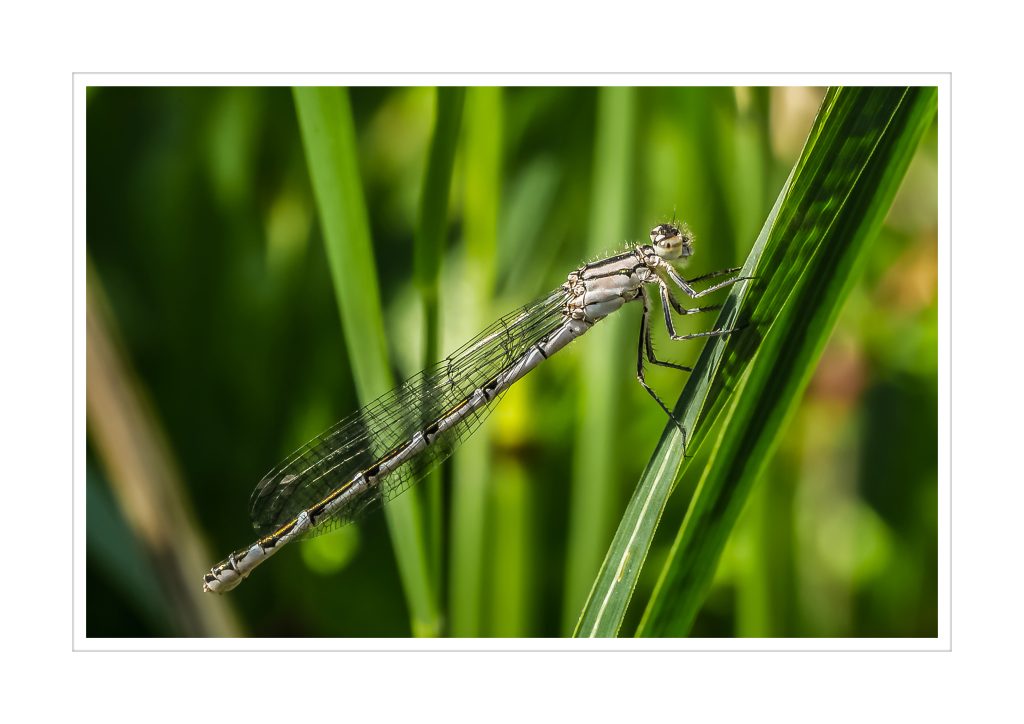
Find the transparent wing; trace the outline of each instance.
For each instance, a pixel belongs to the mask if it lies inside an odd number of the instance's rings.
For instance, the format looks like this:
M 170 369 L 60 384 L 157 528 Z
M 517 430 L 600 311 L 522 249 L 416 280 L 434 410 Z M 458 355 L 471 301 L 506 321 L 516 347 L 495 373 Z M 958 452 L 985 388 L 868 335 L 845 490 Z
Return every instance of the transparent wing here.
M 465 399 L 564 323 L 562 311 L 570 294 L 561 287 L 544 298 L 504 316 L 448 357 L 414 376 L 313 439 L 264 476 L 250 497 L 250 514 L 254 526 L 262 535 L 269 534 L 410 439 L 415 433 Z M 382 482 L 339 509 L 306 533 L 307 538 L 349 523 L 406 490 L 446 457 L 481 424 L 501 395 L 438 436 L 422 453 L 390 473 Z

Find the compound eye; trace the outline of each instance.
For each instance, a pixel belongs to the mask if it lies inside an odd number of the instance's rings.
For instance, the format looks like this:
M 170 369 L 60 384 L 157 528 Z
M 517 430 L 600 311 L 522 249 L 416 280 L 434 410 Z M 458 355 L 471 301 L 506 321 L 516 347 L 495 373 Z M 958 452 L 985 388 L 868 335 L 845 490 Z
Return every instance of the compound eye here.
M 653 228 L 650 234 L 651 242 L 664 248 L 670 245 L 673 238 L 681 236 L 678 228 L 671 224 L 662 224 Z

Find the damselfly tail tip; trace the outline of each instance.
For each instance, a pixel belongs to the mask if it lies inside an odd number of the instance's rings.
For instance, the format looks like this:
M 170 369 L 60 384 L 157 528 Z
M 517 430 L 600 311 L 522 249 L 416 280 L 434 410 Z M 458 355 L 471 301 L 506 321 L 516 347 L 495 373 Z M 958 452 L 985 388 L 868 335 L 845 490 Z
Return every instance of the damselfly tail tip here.
M 218 566 L 205 573 L 203 579 L 203 591 L 209 593 L 222 594 L 236 587 L 243 579 L 234 569 L 222 566 Z
M 222 594 L 235 587 L 236 583 L 229 583 L 225 581 L 213 578 L 208 574 L 204 578 L 203 589 L 204 593 Z

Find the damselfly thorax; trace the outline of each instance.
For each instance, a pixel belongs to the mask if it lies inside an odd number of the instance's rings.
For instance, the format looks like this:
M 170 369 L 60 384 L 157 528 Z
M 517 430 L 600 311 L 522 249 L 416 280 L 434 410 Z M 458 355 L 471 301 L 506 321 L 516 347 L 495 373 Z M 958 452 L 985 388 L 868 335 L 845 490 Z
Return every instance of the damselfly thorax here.
M 298 450 L 261 480 L 250 498 L 250 517 L 262 536 L 247 548 L 232 553 L 204 575 L 204 590 L 221 593 L 236 587 L 257 566 L 290 541 L 324 532 L 349 522 L 403 492 L 443 460 L 477 428 L 503 393 L 531 370 L 590 329 L 597 322 L 632 301 L 640 301 L 643 307 L 637 353 L 637 379 L 686 437 L 685 429 L 645 380 L 645 362 L 689 372 L 691 368 L 658 359 L 654 353 L 650 325 L 650 287 L 658 290 L 670 339 L 681 340 L 727 334 L 729 329 L 677 335 L 672 312 L 685 315 L 715 310 L 718 306 L 684 308 L 671 292 L 673 286 L 694 300 L 741 279 L 735 276 L 697 292 L 692 284 L 739 271 L 730 269 L 689 280 L 683 278 L 672 264 L 693 254 L 693 237 L 686 228 L 664 223 L 651 230 L 651 243 L 584 265 L 569 274 L 566 283 L 546 296 L 504 317 L 455 352 L 354 413 Z

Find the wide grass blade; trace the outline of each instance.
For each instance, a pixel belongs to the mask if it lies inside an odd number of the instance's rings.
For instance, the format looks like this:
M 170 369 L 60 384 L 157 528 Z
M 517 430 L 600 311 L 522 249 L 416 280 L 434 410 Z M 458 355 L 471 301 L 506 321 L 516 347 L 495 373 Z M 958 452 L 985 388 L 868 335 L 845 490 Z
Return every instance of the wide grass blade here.
M 639 635 L 681 635 L 687 632 L 700 605 L 725 542 L 749 488 L 801 394 L 858 270 L 858 261 L 880 225 L 919 140 L 935 111 L 935 90 L 926 88 L 841 88 L 827 92 L 804 149 L 745 263 L 743 274 L 757 277 L 730 292 L 717 327 L 741 326 L 742 332 L 708 343 L 675 409 L 692 434 L 687 450 L 691 455 L 702 443 L 721 412 L 728 406 L 727 418 L 668 563 L 638 631 Z M 667 428 L 626 512 L 580 620 L 576 635 L 611 636 L 617 633 L 663 508 L 678 476 L 682 461 L 678 434 Z
M 736 336 L 736 350 L 750 361 L 738 379 L 721 432 L 637 634 L 646 636 L 687 635 L 699 610 L 725 544 L 753 483 L 758 477 L 804 391 L 845 300 L 851 290 L 919 142 L 935 114 L 936 91 L 929 88 L 834 89 L 828 93 L 794 175 L 792 189 L 769 236 L 769 246 L 779 265 L 789 265 L 799 272 L 798 278 L 786 281 L 784 272 L 758 281 L 747 313 L 757 334 Z
M 577 623 L 574 637 L 608 637 L 617 635 L 651 543 L 668 499 L 682 472 L 684 441 L 674 424 L 668 423 L 627 507 Z M 719 370 L 728 341 L 728 337 L 711 337 L 708 341 L 673 412 L 688 430 L 693 430 L 704 402 L 709 394 L 710 382 Z M 736 326 L 740 308 L 749 288 L 749 283 L 737 283 L 723 304 L 716 328 Z M 764 249 L 766 233 L 762 232 L 750 253 L 741 275 L 749 275 L 757 265 Z M 687 442 L 689 451 L 696 450 L 697 445 L 691 440 Z M 769 218 L 773 218 L 779 209 L 777 203 Z
M 347 351 L 352 365 L 358 396 L 364 405 L 395 386 L 387 351 L 386 337 L 368 220 L 358 166 L 354 123 L 347 92 L 339 88 L 296 88 L 293 92 L 307 163 L 316 200 Z M 412 632 L 418 636 L 434 636 L 440 632 L 440 618 L 429 574 L 429 550 L 422 524 L 422 510 L 417 490 L 413 489 L 400 496 L 384 509 L 411 618 Z

